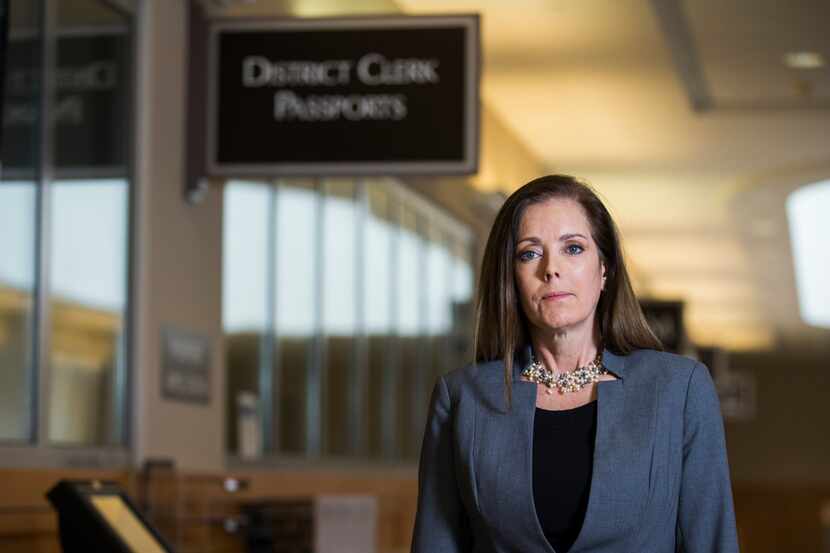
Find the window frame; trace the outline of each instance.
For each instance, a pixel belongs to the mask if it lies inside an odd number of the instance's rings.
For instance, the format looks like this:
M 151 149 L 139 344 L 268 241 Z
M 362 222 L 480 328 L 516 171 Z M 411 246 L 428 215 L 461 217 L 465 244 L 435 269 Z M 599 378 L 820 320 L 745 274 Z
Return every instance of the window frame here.
M 103 6 L 117 12 L 127 20 L 125 26 L 129 35 L 129 65 L 124 73 L 128 81 L 125 87 L 129 95 L 125 100 L 129 131 L 126 136 L 124 173 L 116 176 L 125 179 L 127 188 L 125 263 L 125 299 L 122 330 L 118 338 L 116 361 L 113 370 L 113 380 L 117 382 L 115 399 L 116 435 L 121 443 L 93 445 L 51 442 L 49 437 L 50 395 L 53 374 L 50 361 L 52 313 L 51 308 L 50 263 L 51 201 L 52 186 L 61 179 L 72 180 L 85 177 L 94 179 L 113 175 L 111 170 L 82 172 L 75 170 L 59 171 L 54 167 L 53 130 L 49 122 L 52 116 L 56 81 L 55 73 L 57 38 L 65 33 L 58 33 L 57 17 L 59 0 L 39 0 L 40 18 L 38 32 L 40 37 L 41 55 L 38 71 L 41 84 L 38 101 L 38 157 L 32 173 L 35 188 L 34 231 L 34 282 L 32 318 L 29 322 L 31 341 L 26 346 L 29 356 L 25 379 L 28 383 L 28 415 L 26 436 L 20 440 L 0 439 L 0 468 L 126 468 L 130 466 L 133 442 L 131 417 L 134 410 L 132 401 L 135 328 L 136 288 L 134 282 L 137 193 L 135 161 L 139 156 L 137 149 L 136 91 L 139 83 L 139 38 L 140 24 L 138 0 L 124 0 L 117 3 L 99 0 Z

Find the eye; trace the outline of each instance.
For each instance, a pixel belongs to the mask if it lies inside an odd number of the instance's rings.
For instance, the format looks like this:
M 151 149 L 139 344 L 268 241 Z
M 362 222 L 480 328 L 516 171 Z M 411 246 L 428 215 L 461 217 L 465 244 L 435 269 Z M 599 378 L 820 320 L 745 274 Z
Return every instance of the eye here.
M 585 250 L 584 249 L 581 245 L 577 244 L 571 244 L 566 247 L 566 251 L 570 254 L 573 255 L 577 255 L 581 253 Z M 575 248 L 579 249 L 576 251 L 574 251 L 574 247 Z
M 535 257 L 539 255 L 538 253 L 532 250 L 528 250 L 519 254 L 518 259 L 523 262 L 527 262 L 532 260 L 536 258 Z

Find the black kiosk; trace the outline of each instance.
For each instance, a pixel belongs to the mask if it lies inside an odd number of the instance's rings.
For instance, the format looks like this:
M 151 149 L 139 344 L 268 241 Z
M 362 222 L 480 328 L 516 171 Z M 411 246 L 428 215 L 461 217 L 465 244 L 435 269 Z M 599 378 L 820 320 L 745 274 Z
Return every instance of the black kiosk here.
M 123 490 L 113 482 L 62 480 L 45 495 L 59 515 L 60 540 L 64 553 L 86 553 L 96 551 L 118 553 L 175 553 L 163 538 L 142 516 Z

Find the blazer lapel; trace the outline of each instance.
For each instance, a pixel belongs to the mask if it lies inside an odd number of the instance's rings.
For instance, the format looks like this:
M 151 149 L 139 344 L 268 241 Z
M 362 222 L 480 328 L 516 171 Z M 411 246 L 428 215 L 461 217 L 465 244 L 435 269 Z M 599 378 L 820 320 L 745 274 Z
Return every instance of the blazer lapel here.
M 479 509 L 490 530 L 497 534 L 498 540 L 512 545 L 511 550 L 529 552 L 551 552 L 550 547 L 540 529 L 533 505 L 531 475 L 533 423 L 536 393 L 535 384 L 514 380 L 512 391 L 513 408 L 510 413 L 505 410 L 503 395 L 503 376 L 498 374 L 482 392 L 488 396 L 477 412 L 474 451 L 477 494 L 479 498 Z
M 592 474 L 587 510 L 578 538 L 571 549 L 573 553 L 610 538 L 636 525 L 645 505 L 649 483 L 655 416 L 655 394 L 643 387 L 654 386 L 654 382 L 636 382 L 637 395 L 633 398 L 626 386 L 632 384 L 626 373 L 626 358 L 604 350 L 603 363 L 619 379 L 597 383 L 598 418 Z M 481 513 L 490 528 L 518 550 L 554 553 L 540 526 L 533 501 L 532 463 L 533 425 L 536 406 L 536 384 L 518 379 L 529 358 L 526 350 L 517 356 L 512 379 L 513 411 L 504 409 L 503 391 L 503 374 L 491 373 L 481 391 L 484 396 L 477 413 L 474 452 L 477 494 Z

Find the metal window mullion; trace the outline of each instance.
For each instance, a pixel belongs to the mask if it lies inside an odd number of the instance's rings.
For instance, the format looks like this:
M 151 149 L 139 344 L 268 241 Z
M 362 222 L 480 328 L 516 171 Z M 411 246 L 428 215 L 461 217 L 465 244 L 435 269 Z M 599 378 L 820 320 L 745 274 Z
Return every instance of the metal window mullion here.
M 368 338 L 365 285 L 366 272 L 365 270 L 368 209 L 368 198 L 365 181 L 359 178 L 355 181 L 354 198 L 355 205 L 354 214 L 355 234 L 354 238 L 355 268 L 354 299 L 356 323 L 353 344 L 351 398 L 350 410 L 353 422 L 352 451 L 355 455 L 368 455 L 368 438 L 367 419 L 369 399 Z
M 467 301 L 474 307 L 475 305 L 475 291 L 479 284 L 476 268 L 479 264 L 479 253 L 482 249 L 482 244 L 477 240 L 472 237 L 468 237 L 464 244 L 467 255 L 466 261 L 470 270 L 471 295 Z M 469 344 L 463 355 L 470 355 L 475 362 L 476 358 L 477 352 L 472 349 L 473 334 L 474 330 L 469 327 L 465 327 L 465 341 Z M 474 314 L 471 320 L 474 320 L 475 316 Z
M 385 362 L 381 408 L 382 415 L 381 424 L 383 457 L 388 458 L 395 458 L 399 452 L 396 448 L 397 424 L 398 416 L 396 399 L 402 376 L 401 371 L 401 343 L 399 337 L 399 302 L 400 240 L 402 232 L 401 205 L 390 187 L 385 195 L 387 216 L 391 223 L 388 236 L 388 259 L 390 263 L 389 278 L 389 313 L 388 338 L 384 342 L 385 346 L 384 357 Z
M 269 200 L 267 208 L 265 246 L 266 271 L 265 300 L 264 304 L 265 314 L 265 326 L 260 342 L 259 384 L 260 408 L 260 415 L 262 423 L 263 451 L 270 453 L 275 452 L 279 448 L 278 425 L 275 420 L 274 400 L 275 394 L 274 376 L 275 354 L 275 347 L 277 328 L 275 313 L 278 292 L 276 284 L 277 213 L 279 198 L 279 188 L 269 183 L 267 188 Z
M 282 416 L 282 370 L 283 366 L 282 343 L 279 337 L 280 327 L 277 315 L 281 292 L 277 285 L 279 267 L 279 236 L 277 232 L 279 222 L 278 218 L 280 197 L 279 188 L 272 182 L 270 187 L 273 195 L 273 222 L 269 227 L 271 264 L 269 268 L 270 276 L 270 281 L 266 288 L 271 290 L 271 295 L 268 299 L 269 315 L 272 321 L 269 336 L 271 346 L 270 350 L 272 356 L 268 394 L 270 404 L 268 412 L 272 425 L 269 434 L 272 438 L 268 452 L 275 453 L 284 449 L 281 420 Z
M 444 237 L 446 254 L 446 264 L 444 277 L 445 281 L 445 292 L 444 303 L 445 315 L 449 317 L 447 321 L 447 326 L 443 341 L 443 353 L 441 357 L 443 364 L 439 370 L 442 375 L 448 370 L 455 368 L 456 360 L 454 356 L 454 332 L 456 328 L 453 309 L 454 305 L 453 290 L 453 255 L 452 248 L 454 243 L 455 237 L 449 229 L 445 229 Z
M 42 36 L 39 138 L 40 152 L 40 179 L 36 196 L 36 273 L 35 314 L 36 333 L 34 357 L 35 361 L 32 377 L 34 399 L 32 413 L 33 419 L 31 440 L 39 447 L 47 447 L 49 435 L 49 402 L 51 387 L 51 365 L 50 361 L 51 339 L 50 279 L 51 227 L 51 186 L 54 170 L 52 111 L 51 107 L 54 91 L 54 72 L 50 69 L 56 66 L 56 34 L 57 0 L 44 0 L 42 16 Z
M 430 378 L 435 379 L 439 374 L 443 373 L 443 368 L 447 358 L 446 340 L 448 332 L 446 329 L 440 332 L 436 331 L 433 343 L 433 350 L 431 358 L 431 365 Z M 439 281 L 440 295 L 436 303 L 439 312 L 433 315 L 437 319 L 439 315 L 444 318 L 447 315 L 449 294 L 447 277 L 449 274 L 445 265 L 442 275 L 435 274 Z M 446 236 L 442 225 L 435 218 L 431 223 L 436 241 L 436 247 L 439 254 L 444 250 L 447 243 Z M 442 319 L 437 322 L 447 322 Z M 437 324 L 435 329 L 439 328 Z
M 418 294 L 417 326 L 419 330 L 417 340 L 420 346 L 417 350 L 416 361 L 416 373 L 413 380 L 414 387 L 413 394 L 410 434 L 413 438 L 413 453 L 417 448 L 417 444 L 419 437 L 419 431 L 423 429 L 423 419 L 425 411 L 424 384 L 427 367 L 427 353 L 431 351 L 430 344 L 428 312 L 429 290 L 429 280 L 428 229 L 423 229 L 424 214 L 419 214 L 416 211 L 415 228 L 418 273 L 416 286 Z
M 129 356 L 129 342 L 128 337 L 131 330 L 131 325 L 129 321 L 131 311 L 129 307 L 131 302 L 129 298 L 130 280 L 128 276 L 127 291 L 128 289 L 127 308 L 122 319 L 122 327 L 116 341 L 116 351 L 114 373 L 110 389 L 112 400 L 111 404 L 113 420 L 109 435 L 111 445 L 126 445 L 124 440 L 125 430 L 125 420 L 124 411 L 126 404 L 126 397 L 127 367 Z
M 315 245 L 314 266 L 312 272 L 314 280 L 314 303 L 313 307 L 314 319 L 313 323 L 314 333 L 308 361 L 308 384 L 306 400 L 306 450 L 309 455 L 320 457 L 322 450 L 322 444 L 325 437 L 326 427 L 322 415 L 322 405 L 326 398 L 326 391 L 323 385 L 327 360 L 325 339 L 323 325 L 323 301 L 324 285 L 323 272 L 325 268 L 323 264 L 323 249 L 325 245 L 325 227 L 323 205 L 324 188 L 322 180 L 317 179 L 315 189 Z
M 132 433 L 129 422 L 129 416 L 133 411 L 131 396 L 133 378 L 132 363 L 134 356 L 135 317 L 137 303 L 135 270 L 137 215 L 138 194 L 135 181 L 137 153 L 136 126 L 137 101 L 136 94 L 138 79 L 137 75 L 139 44 L 135 8 L 129 13 L 121 13 L 129 22 L 131 71 L 128 72 L 129 86 L 129 97 L 127 101 L 129 117 L 128 127 L 130 131 L 126 151 L 127 202 L 126 287 L 127 291 L 123 324 L 119 339 L 120 351 L 115 370 L 113 396 L 116 422 L 113 427 L 112 438 L 114 444 L 128 448 L 132 445 Z

